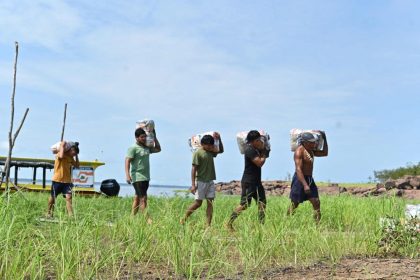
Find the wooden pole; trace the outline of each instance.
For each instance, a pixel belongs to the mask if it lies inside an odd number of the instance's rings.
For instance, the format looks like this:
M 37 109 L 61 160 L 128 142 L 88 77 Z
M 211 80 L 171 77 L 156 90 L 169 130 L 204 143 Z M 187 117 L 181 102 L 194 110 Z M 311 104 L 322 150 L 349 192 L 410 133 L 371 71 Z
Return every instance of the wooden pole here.
M 66 122 L 66 115 L 67 107 L 67 103 L 65 103 L 64 114 L 63 124 L 62 129 L 61 137 L 61 141 L 63 141 L 64 137 L 65 126 Z
M 10 164 L 12 155 L 12 151 L 15 144 L 16 139 L 22 127 L 28 113 L 29 109 L 30 108 L 27 108 L 22 119 L 18 128 L 12 137 L 13 132 L 14 116 L 14 102 L 16 90 L 16 77 L 17 67 L 18 53 L 19 47 L 18 42 L 15 42 L 15 57 L 14 66 L 13 87 L 11 99 L 11 117 L 9 133 L 9 146 L 8 155 L 5 164 L 6 191 L 8 194 L 8 198 L 9 196 L 9 188 L 10 168 Z

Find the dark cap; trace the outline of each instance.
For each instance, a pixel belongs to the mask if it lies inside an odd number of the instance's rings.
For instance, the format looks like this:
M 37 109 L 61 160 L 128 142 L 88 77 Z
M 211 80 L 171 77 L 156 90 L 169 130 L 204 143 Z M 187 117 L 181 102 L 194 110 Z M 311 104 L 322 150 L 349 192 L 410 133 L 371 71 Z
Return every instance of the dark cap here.
M 79 146 L 79 142 L 69 142 L 70 144 L 70 149 L 73 149 L 71 148 L 75 149 L 75 150 L 78 155 L 80 151 Z
M 138 137 L 142 135 L 146 135 L 146 133 L 144 129 L 142 128 L 137 128 L 135 131 L 135 137 Z
M 201 138 L 200 143 L 203 145 L 214 145 L 214 141 L 215 143 L 213 136 L 209 135 L 205 135 Z
M 261 134 L 256 130 L 252 130 L 248 132 L 246 139 L 247 142 L 249 143 L 260 138 L 261 136 Z
M 316 137 L 311 133 L 309 132 L 305 132 L 301 134 L 301 138 L 302 142 L 315 142 L 317 141 Z

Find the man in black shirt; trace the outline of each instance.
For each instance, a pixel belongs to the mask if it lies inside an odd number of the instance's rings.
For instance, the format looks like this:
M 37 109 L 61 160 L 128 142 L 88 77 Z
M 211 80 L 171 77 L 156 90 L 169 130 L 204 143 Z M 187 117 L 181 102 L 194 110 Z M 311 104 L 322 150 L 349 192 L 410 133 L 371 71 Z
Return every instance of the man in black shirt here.
M 245 162 L 245 166 L 241 182 L 242 191 L 240 205 L 235 208 L 227 224 L 229 230 L 233 231 L 233 223 L 240 213 L 246 209 L 250 204 L 253 198 L 255 199 L 258 205 L 259 219 L 260 223 L 264 223 L 265 215 L 266 199 L 265 192 L 261 180 L 261 168 L 264 164 L 268 155 L 269 151 L 265 149 L 264 142 L 260 133 L 256 130 L 252 130 L 248 134 L 246 138 L 247 143 L 244 154 Z

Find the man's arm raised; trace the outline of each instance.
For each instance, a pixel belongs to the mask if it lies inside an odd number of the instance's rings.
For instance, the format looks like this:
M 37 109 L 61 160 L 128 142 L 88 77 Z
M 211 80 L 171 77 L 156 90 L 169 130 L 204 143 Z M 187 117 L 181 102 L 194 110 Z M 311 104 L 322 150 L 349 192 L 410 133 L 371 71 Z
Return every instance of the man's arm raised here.
M 222 140 L 219 135 L 219 149 L 218 153 L 223 153 L 224 151 L 224 147 L 222 141 Z
M 81 167 L 80 166 L 80 164 L 79 159 L 77 153 L 74 157 L 74 161 L 73 166 L 77 168 Z
M 328 156 L 328 145 L 326 135 L 324 131 L 318 131 L 322 136 L 324 140 L 323 150 L 319 151 L 314 151 L 314 156 L 320 157 L 324 157 Z
M 59 147 L 58 153 L 57 154 L 58 158 L 62 159 L 64 156 L 65 151 L 63 150 L 65 150 L 65 146 L 66 142 L 65 141 L 61 141 Z
M 149 150 L 153 153 L 156 153 L 161 152 L 161 148 L 160 143 L 157 138 L 156 133 L 156 132 L 154 129 L 153 131 L 155 135 L 155 146 Z

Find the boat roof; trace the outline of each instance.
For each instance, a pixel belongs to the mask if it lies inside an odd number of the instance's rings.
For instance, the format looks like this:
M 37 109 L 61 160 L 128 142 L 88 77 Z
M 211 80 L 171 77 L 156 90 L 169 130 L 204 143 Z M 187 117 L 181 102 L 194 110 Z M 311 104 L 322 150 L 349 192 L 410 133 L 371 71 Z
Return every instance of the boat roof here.
M 55 159 L 30 158 L 15 157 L 11 157 L 11 161 L 16 163 L 20 163 L 22 164 L 18 164 L 22 167 L 39 167 L 43 165 L 54 165 Z M 91 167 L 95 168 L 95 169 L 100 166 L 105 165 L 105 163 L 97 160 L 93 161 L 80 161 L 80 166 Z M 0 156 L 0 165 L 4 165 L 7 158 L 8 157 Z

